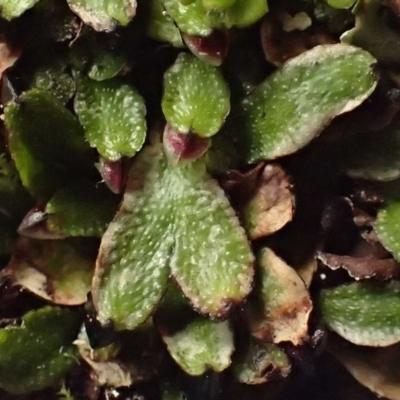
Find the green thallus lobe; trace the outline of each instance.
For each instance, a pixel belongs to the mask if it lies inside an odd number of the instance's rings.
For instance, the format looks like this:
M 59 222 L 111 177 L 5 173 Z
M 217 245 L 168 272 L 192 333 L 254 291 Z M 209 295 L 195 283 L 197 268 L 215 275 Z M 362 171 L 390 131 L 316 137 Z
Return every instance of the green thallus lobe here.
M 162 101 L 162 109 L 167 121 L 177 132 L 185 134 L 191 132 L 202 137 L 210 137 L 216 134 L 221 127 L 230 109 L 230 100 L 229 89 L 219 69 L 205 63 L 193 56 L 185 53 L 181 53 L 172 67 L 164 74 L 164 91 Z
M 148 318 L 159 302 L 165 290 L 169 275 L 173 276 L 194 307 L 202 313 L 215 317 L 225 317 L 231 306 L 241 301 L 250 292 L 253 273 L 252 265 L 253 257 L 245 233 L 221 189 L 206 173 L 203 159 L 181 166 L 170 166 L 162 152 L 162 144 L 156 144 L 143 150 L 132 165 L 123 204 L 103 237 L 93 283 L 93 298 L 101 321 L 113 320 L 118 329 L 132 329 Z
M 295 152 L 305 146 L 320 133 L 334 117 L 352 110 L 370 96 L 377 84 L 378 76 L 372 67 L 376 60 L 364 50 L 343 44 L 320 45 L 286 62 L 282 67 L 272 74 L 233 109 L 220 134 L 216 136 L 210 156 L 222 160 L 226 160 L 230 167 L 278 158 Z

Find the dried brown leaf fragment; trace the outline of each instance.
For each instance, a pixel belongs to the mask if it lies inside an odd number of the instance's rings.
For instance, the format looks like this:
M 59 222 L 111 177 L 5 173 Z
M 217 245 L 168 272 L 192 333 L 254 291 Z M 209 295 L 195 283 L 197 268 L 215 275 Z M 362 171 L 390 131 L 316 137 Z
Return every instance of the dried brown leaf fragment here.
M 291 30 L 285 29 L 285 25 L 290 17 L 288 13 L 269 13 L 263 20 L 261 26 L 261 36 L 262 46 L 266 60 L 279 67 L 286 61 L 320 44 L 331 44 L 337 41 L 323 27 L 313 25 L 304 30 L 295 29 Z
M 368 231 L 362 231 L 360 239 L 357 241 L 349 255 L 357 258 L 376 259 L 380 260 L 392 258 L 392 256 L 390 252 L 384 248 L 377 237 L 376 233 L 372 230 Z
M 21 55 L 21 51 L 18 49 L 14 49 L 6 42 L 1 40 L 1 37 L 0 39 L 0 77 L 1 77 L 5 70 L 14 65 L 14 63 L 18 60 Z
M 243 208 L 251 198 L 257 190 L 259 178 L 266 164 L 263 161 L 247 172 L 243 173 L 239 171 L 235 170 L 230 171 L 226 179 L 220 182 L 221 186 L 229 196 L 232 204 L 236 208 Z
M 258 258 L 259 262 L 258 271 L 258 287 L 255 288 L 255 295 L 258 301 L 258 309 L 252 309 L 250 312 L 250 322 L 252 335 L 261 340 L 277 344 L 283 342 L 291 342 L 296 346 L 302 344 L 308 333 L 308 320 L 313 306 L 310 296 L 305 284 L 295 270 L 289 266 L 270 249 L 264 248 Z
M 225 182 L 224 186 L 232 198 L 233 204 L 237 206 L 240 212 L 243 224 L 251 240 L 253 240 L 273 234 L 282 228 L 293 219 L 295 208 L 295 197 L 293 191 L 293 186 L 289 177 L 283 168 L 278 164 L 270 164 L 260 163 L 255 168 L 244 174 L 236 172 L 232 173 L 230 179 Z
M 16 244 L 10 261 L 6 268 L 1 271 L 2 276 L 8 276 L 12 283 L 27 289 L 36 295 L 55 304 L 72 306 L 83 304 L 87 298 L 94 266 L 94 257 L 71 242 L 66 240 L 37 240 L 21 237 Z
M 360 258 L 349 256 L 344 256 L 320 252 L 317 252 L 316 257 L 323 265 L 328 267 L 333 270 L 336 270 L 340 268 L 344 269 L 348 272 L 350 276 L 356 279 L 368 279 L 373 278 L 381 280 L 386 280 L 400 277 L 400 264 L 392 258 L 386 259 L 378 259 L 366 257 Z
M 83 327 L 74 343 L 78 348 L 80 355 L 89 366 L 96 377 L 96 381 L 99 386 L 116 387 L 128 387 L 150 378 L 151 374 L 150 370 L 146 370 L 132 360 L 128 360 L 121 355 L 128 352 L 122 348 L 122 344 L 118 341 L 100 349 L 95 350 L 90 346 L 88 337 Z
M 295 198 L 293 192 L 293 186 L 286 172 L 277 164 L 267 164 L 260 175 L 257 191 L 244 208 L 242 212 L 245 227 L 248 232 L 251 239 L 255 239 L 273 234 L 282 228 L 293 219 L 295 208 Z

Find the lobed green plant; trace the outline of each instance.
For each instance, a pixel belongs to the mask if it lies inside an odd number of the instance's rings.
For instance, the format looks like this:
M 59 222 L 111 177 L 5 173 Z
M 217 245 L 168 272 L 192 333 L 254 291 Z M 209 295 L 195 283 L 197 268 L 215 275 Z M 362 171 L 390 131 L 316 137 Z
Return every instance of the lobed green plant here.
M 396 1 L 364 0 L 122 0 L 0 0 L 1 133 L 0 138 L 0 387 L 5 396 L 34 395 L 82 400 L 130 398 L 173 400 L 187 399 L 286 399 L 301 374 L 300 362 L 318 363 L 318 357 L 336 358 L 362 384 L 381 397 L 399 400 L 400 324 L 400 229 L 399 144 L 400 81 L 399 76 L 400 8 Z M 331 373 L 335 387 L 340 385 L 339 377 Z

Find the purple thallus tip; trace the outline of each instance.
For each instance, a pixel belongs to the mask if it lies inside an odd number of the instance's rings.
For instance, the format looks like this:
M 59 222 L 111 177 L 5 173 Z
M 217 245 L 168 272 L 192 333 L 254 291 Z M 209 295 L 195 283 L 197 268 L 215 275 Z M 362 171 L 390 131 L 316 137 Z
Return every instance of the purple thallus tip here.
M 26 214 L 18 228 L 18 232 L 21 233 L 21 231 L 32 228 L 45 221 L 46 221 L 47 217 L 47 213 L 45 211 L 45 205 L 37 205 Z
M 168 158 L 172 164 L 176 164 L 180 162 L 188 162 L 193 161 L 201 157 L 208 149 L 210 145 L 210 138 L 203 138 L 193 133 L 184 133 L 176 132 L 172 127 L 167 124 L 164 131 L 163 138 L 164 149 Z
M 124 183 L 124 172 L 122 160 L 115 161 L 109 161 L 100 156 L 99 163 L 96 164 L 96 168 L 97 168 L 103 180 L 109 189 L 115 194 L 120 194 L 122 191 Z
M 56 232 L 51 232 L 48 228 L 47 223 L 47 219 L 49 215 L 45 211 L 45 205 L 37 205 L 27 213 L 23 219 L 17 230 L 20 235 L 34 239 L 39 239 L 43 240 L 50 239 L 61 239 L 65 237 Z
M 227 30 L 214 30 L 210 35 L 205 37 L 183 34 L 183 38 L 186 44 L 192 53 L 200 59 L 209 63 L 215 66 L 220 66 L 227 56 L 229 45 L 229 34 Z

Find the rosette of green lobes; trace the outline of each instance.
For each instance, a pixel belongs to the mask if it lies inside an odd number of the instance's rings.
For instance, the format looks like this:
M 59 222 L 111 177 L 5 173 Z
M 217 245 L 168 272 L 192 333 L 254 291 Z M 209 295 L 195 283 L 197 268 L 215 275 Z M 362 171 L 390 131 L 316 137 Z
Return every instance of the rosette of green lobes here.
M 369 281 L 363 281 L 340 286 L 332 289 L 325 289 L 321 292 L 319 302 L 322 315 L 328 327 L 349 341 L 358 345 L 379 347 L 391 345 L 400 341 L 400 283 L 396 281 L 385 283 Z
M 293 153 L 305 146 L 320 133 L 333 118 L 355 108 L 368 98 L 376 87 L 378 76 L 373 67 L 376 60 L 367 52 L 359 48 L 342 44 L 318 46 L 286 62 L 282 67 L 272 74 L 251 93 L 232 111 L 220 133 L 213 142 L 211 157 L 218 160 L 225 160 L 230 166 L 256 162 L 262 160 L 273 159 Z
M 92 289 L 94 304 L 98 312 L 98 318 L 102 323 L 112 319 L 117 329 L 133 329 L 149 317 L 156 308 L 164 293 L 170 274 L 174 277 L 193 307 L 201 313 L 216 318 L 226 317 L 231 307 L 241 302 L 250 292 L 253 278 L 253 255 L 245 233 L 227 199 L 217 183 L 207 175 L 203 159 L 188 164 L 173 166 L 169 165 L 163 152 L 161 143 L 144 149 L 135 159 L 129 174 L 124 200 L 115 218 L 109 225 L 102 239 Z
M 67 2 L 72 11 L 76 13 L 81 18 L 85 24 L 89 25 L 97 31 L 104 31 L 108 32 L 114 30 L 117 26 L 119 24 L 124 26 L 128 24 L 136 14 L 137 2 L 136 0 L 67 0 Z
M 72 343 L 77 337 L 81 322 L 79 312 L 70 309 L 48 306 L 28 313 L 23 316 L 21 325 L 12 324 L 0 330 L 0 387 L 11 393 L 18 394 L 26 393 L 57 385 L 73 365 L 77 363 L 77 349 Z
M 230 98 L 229 89 L 219 69 L 208 64 L 187 53 L 181 53 L 171 68 L 165 73 L 164 80 L 164 91 L 162 101 L 162 109 L 168 123 L 176 132 L 185 134 L 190 132 L 206 138 L 214 135 L 218 132 L 230 110 Z
M 197 0 L 193 1 L 167 0 L 162 0 L 166 10 L 178 26 L 182 32 L 190 35 L 207 36 L 211 33 L 213 29 L 228 28 L 235 26 L 243 27 L 254 23 L 262 17 L 268 10 L 268 5 L 266 0 Z
M 118 161 L 122 156 L 132 157 L 140 150 L 145 140 L 146 132 L 146 122 L 145 118 L 146 110 L 144 101 L 138 92 L 132 87 L 116 78 L 104 81 L 94 81 L 76 72 L 77 82 L 77 93 L 75 98 L 74 107 L 80 121 L 84 128 L 86 137 L 91 147 L 95 147 L 104 158 L 110 161 Z
M 90 148 L 85 141 L 84 132 L 77 118 L 55 97 L 49 93 L 38 89 L 33 89 L 22 94 L 18 100 L 11 103 L 5 108 L 5 123 L 9 133 L 8 138 L 9 149 L 23 184 L 38 201 L 46 201 L 54 191 L 71 181 L 93 175 L 94 165 Z

